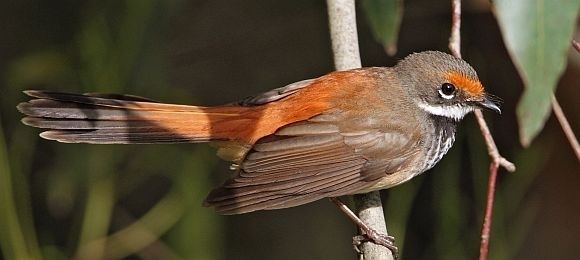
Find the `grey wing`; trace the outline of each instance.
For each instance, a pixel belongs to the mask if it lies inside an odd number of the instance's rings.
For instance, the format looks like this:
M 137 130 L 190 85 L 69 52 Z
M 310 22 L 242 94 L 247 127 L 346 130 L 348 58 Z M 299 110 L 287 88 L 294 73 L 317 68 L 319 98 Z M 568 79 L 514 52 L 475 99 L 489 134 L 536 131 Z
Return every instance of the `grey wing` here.
M 236 176 L 209 194 L 204 204 L 215 208 L 219 214 L 237 214 L 259 210 L 279 209 L 301 205 L 323 198 L 354 194 L 371 187 L 381 180 L 386 175 L 396 171 L 408 160 L 404 159 L 413 154 L 413 145 L 404 138 L 390 136 L 376 130 L 345 133 L 341 132 L 336 125 L 316 122 L 301 122 L 281 128 L 273 135 L 262 139 L 254 146 L 240 166 Z
M 249 97 L 242 100 L 237 103 L 237 105 L 244 106 L 253 106 L 265 104 L 274 101 L 276 101 L 293 94 L 297 91 L 311 84 L 315 79 L 307 79 L 309 80 L 304 80 L 287 85 L 283 87 L 274 89 L 255 96 Z

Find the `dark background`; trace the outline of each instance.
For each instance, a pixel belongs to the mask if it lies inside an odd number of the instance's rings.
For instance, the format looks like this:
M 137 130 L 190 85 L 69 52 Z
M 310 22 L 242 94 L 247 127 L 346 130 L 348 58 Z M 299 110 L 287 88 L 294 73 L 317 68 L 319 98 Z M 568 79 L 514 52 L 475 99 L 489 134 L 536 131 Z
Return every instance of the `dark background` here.
M 110 257 L 208 259 L 355 259 L 350 242 L 356 228 L 326 200 L 295 208 L 235 216 L 220 216 L 200 204 L 209 190 L 228 176 L 227 164 L 217 160 L 207 145 L 92 146 L 88 145 L 66 145 L 39 139 L 38 130 L 23 126 L 15 105 L 28 99 L 20 92 L 26 89 L 45 89 L 78 92 L 114 92 L 135 94 L 166 102 L 205 105 L 221 104 L 304 79 L 320 76 L 333 70 L 325 2 L 308 0 L 292 1 L 181 1 L 129 0 L 125 1 L 21 0 L 0 3 L 0 121 L 5 141 L 6 166 L 12 179 L 9 184 L 15 195 L 15 206 L 1 209 L 3 215 L 18 214 L 22 232 L 27 236 L 31 254 L 49 259 Z M 523 85 L 504 47 L 497 24 L 487 1 L 465 1 L 464 6 L 462 32 L 463 57 L 474 66 L 488 91 L 504 99 L 502 115 L 485 114 L 501 153 L 518 165 L 517 173 L 500 172 L 491 242 L 491 259 L 575 259 L 580 245 L 580 171 L 576 160 L 556 120 L 551 117 L 537 139 L 526 150 L 519 145 L 515 109 Z M 397 237 L 397 245 L 403 249 L 402 259 L 475 259 L 479 252 L 479 238 L 489 161 L 485 147 L 473 116 L 468 116 L 461 125 L 457 142 L 448 155 L 432 170 L 408 183 L 384 192 L 389 231 Z M 396 57 L 389 57 L 373 38 L 363 13 L 358 12 L 360 49 L 364 66 L 390 66 L 409 53 L 425 50 L 447 51 L 450 17 L 448 1 L 407 0 Z M 580 54 L 569 52 L 569 63 L 556 94 L 574 129 L 578 132 Z M 18 241 L 0 235 L 4 254 L 8 245 L 18 245 Z M 110 234 L 127 235 L 105 243 L 98 239 Z

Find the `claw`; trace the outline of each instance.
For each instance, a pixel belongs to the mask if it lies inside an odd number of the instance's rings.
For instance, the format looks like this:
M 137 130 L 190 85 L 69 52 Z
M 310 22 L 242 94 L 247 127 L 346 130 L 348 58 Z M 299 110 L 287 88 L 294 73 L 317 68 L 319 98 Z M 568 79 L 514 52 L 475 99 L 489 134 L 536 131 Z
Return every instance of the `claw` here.
M 392 236 L 386 235 L 378 232 L 373 229 L 369 229 L 364 231 L 367 233 L 363 236 L 367 239 L 366 240 L 365 242 L 371 242 L 375 244 L 383 246 L 389 249 L 391 252 L 394 258 L 397 259 L 398 255 L 398 249 L 395 245 L 395 238 Z
M 354 251 L 358 254 L 362 254 L 362 249 L 361 251 L 360 247 L 364 241 L 365 242 L 368 241 L 368 238 L 362 235 L 357 235 L 352 237 L 352 243 Z
M 362 243 L 367 242 L 371 242 L 375 244 L 383 246 L 390 250 L 394 258 L 397 259 L 398 257 L 398 249 L 395 245 L 395 238 L 391 236 L 378 232 L 370 227 L 361 220 L 341 201 L 337 198 L 330 198 L 346 216 L 352 220 L 360 229 L 364 234 L 353 237 L 353 246 L 355 251 L 360 254 L 361 252 L 359 247 Z
M 364 232 L 367 234 L 362 235 L 358 235 L 353 237 L 353 246 L 355 251 L 360 254 L 361 252 L 360 248 L 359 248 L 362 244 L 366 242 L 370 242 L 378 245 L 383 246 L 390 250 L 394 258 L 397 259 L 398 257 L 398 249 L 395 245 L 395 237 L 391 236 L 380 233 L 372 229 Z

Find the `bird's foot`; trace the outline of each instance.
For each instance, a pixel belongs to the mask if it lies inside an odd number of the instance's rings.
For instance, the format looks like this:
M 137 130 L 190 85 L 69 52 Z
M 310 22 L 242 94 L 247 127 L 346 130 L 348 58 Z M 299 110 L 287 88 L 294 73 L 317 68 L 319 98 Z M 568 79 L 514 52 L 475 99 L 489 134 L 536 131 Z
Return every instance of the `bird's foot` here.
M 381 233 L 373 229 L 365 230 L 363 235 L 358 235 L 353 237 L 353 246 L 358 254 L 362 251 L 358 248 L 362 243 L 369 242 L 373 243 L 377 245 L 383 246 L 390 250 L 394 258 L 397 259 L 398 255 L 398 249 L 395 245 L 395 237 Z
M 384 234 L 373 229 L 365 223 L 353 212 L 339 199 L 335 197 L 330 198 L 330 200 L 335 203 L 342 212 L 362 230 L 363 235 L 360 235 L 353 237 L 353 246 L 355 251 L 360 254 L 361 252 L 359 246 L 366 242 L 371 242 L 378 245 L 383 246 L 390 250 L 394 258 L 397 259 L 398 253 L 398 249 L 395 245 L 395 237 Z

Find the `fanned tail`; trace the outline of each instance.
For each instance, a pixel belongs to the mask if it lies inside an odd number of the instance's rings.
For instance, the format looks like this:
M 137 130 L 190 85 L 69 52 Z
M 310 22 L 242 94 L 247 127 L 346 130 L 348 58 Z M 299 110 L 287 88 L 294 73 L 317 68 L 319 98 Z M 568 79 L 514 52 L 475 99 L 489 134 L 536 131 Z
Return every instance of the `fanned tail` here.
M 67 143 L 124 144 L 173 143 L 191 143 L 221 140 L 244 139 L 244 135 L 251 135 L 247 129 L 243 131 L 237 131 L 231 127 L 249 125 L 256 120 L 252 115 L 257 109 L 237 106 L 206 107 L 158 103 L 141 97 L 120 95 L 86 94 L 82 95 L 56 92 L 40 91 L 31 90 L 24 93 L 36 99 L 19 104 L 17 109 L 28 116 L 22 119 L 24 124 L 49 130 L 41 133 L 41 137 Z

